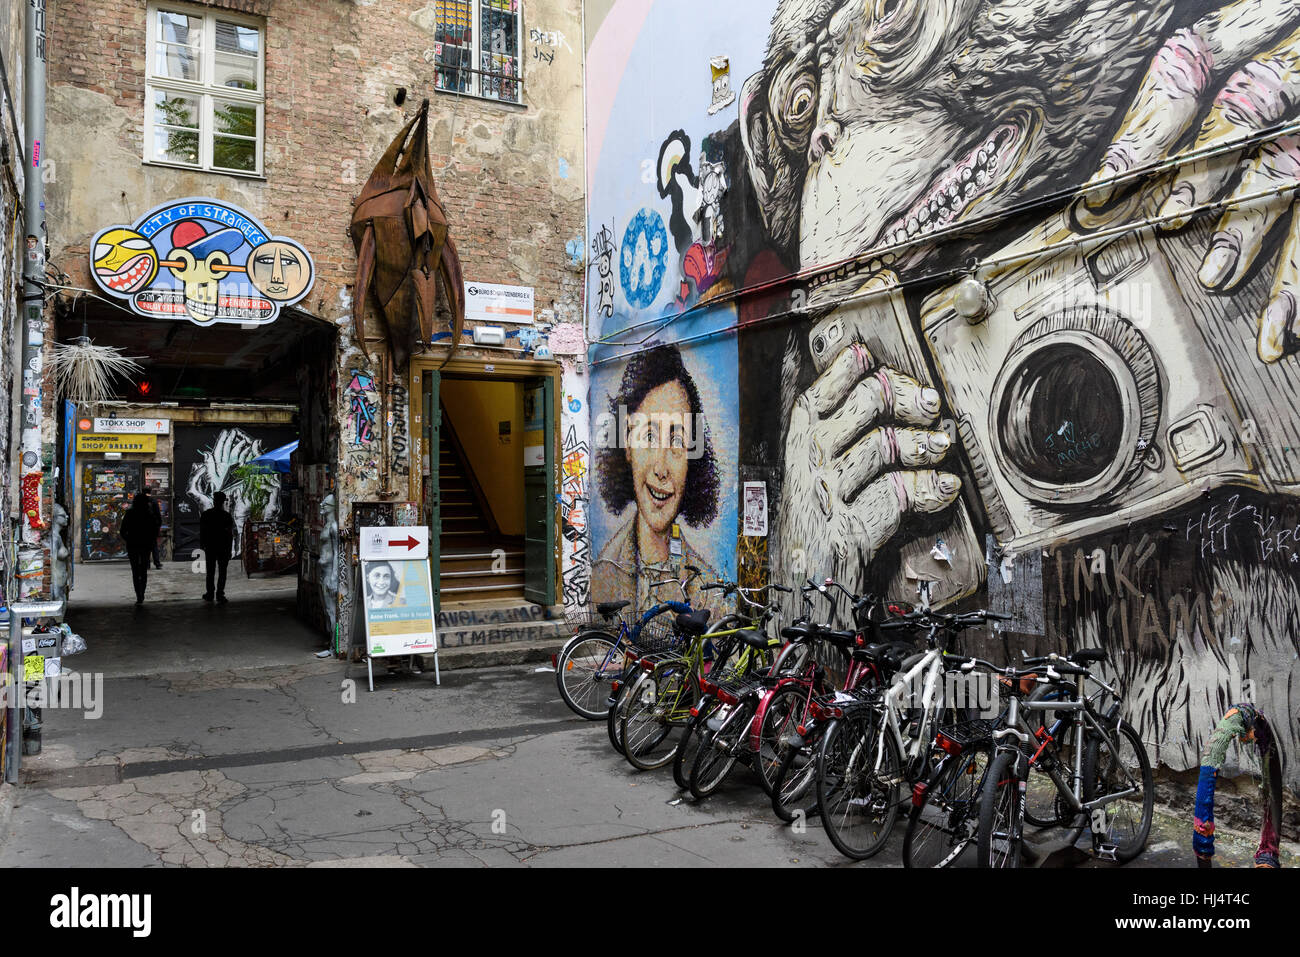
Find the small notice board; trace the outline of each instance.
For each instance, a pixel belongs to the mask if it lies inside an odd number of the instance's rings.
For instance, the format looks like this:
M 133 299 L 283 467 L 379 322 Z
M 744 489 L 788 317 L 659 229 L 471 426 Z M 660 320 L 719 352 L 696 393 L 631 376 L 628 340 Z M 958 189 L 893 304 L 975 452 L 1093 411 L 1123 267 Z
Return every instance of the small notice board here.
M 436 682 L 441 684 L 437 658 L 436 615 L 433 601 L 429 561 L 429 529 L 422 526 L 395 526 L 391 527 L 363 527 L 360 531 L 360 589 L 365 630 L 367 661 L 371 691 L 373 687 L 373 658 L 430 654 L 434 656 Z

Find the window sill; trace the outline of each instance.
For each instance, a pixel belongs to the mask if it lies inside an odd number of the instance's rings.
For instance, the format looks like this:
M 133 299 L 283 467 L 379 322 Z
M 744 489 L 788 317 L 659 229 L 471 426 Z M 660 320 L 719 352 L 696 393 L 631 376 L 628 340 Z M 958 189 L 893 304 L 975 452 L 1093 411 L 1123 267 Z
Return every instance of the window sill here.
M 176 164 L 150 160 L 142 160 L 142 165 L 168 169 L 179 170 L 188 172 L 230 177 L 264 182 L 268 179 L 264 173 L 248 173 L 236 171 L 209 169 L 181 164 Z
M 466 99 L 503 108 L 508 111 L 519 112 L 527 111 L 528 107 L 526 103 L 516 103 L 478 94 L 451 90 L 435 87 L 434 92 L 439 95 Z

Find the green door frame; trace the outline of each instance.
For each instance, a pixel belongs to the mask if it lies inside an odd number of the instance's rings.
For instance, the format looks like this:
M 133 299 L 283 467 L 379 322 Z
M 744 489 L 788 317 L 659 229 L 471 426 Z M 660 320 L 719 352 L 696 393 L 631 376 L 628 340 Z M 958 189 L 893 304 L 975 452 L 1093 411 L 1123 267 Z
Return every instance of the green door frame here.
M 560 519 L 558 462 L 562 438 L 560 434 L 562 387 L 562 370 L 558 362 L 515 359 L 487 359 L 458 356 L 448 361 L 439 355 L 413 357 L 410 366 L 410 394 L 422 396 L 420 469 L 412 469 L 409 488 L 411 501 L 421 501 L 423 457 L 428 456 L 430 473 L 428 509 L 430 518 L 430 570 L 435 606 L 440 610 L 440 495 L 438 487 L 438 434 L 442 420 L 438 392 L 442 376 L 489 381 L 514 381 L 526 385 L 539 379 L 547 380 L 545 416 L 547 439 L 545 443 L 546 471 L 549 488 L 547 515 L 547 547 L 552 559 L 548 566 L 546 604 L 555 605 L 557 583 L 560 579 L 561 555 L 558 546 Z M 528 575 L 526 570 L 526 597 Z

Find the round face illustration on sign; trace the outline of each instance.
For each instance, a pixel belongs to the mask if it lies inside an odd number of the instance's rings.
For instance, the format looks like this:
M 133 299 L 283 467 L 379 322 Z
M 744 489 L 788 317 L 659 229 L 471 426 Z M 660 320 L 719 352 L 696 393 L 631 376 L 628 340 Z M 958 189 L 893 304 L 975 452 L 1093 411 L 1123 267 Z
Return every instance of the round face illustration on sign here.
M 185 311 L 195 322 L 209 322 L 218 315 L 220 281 L 230 269 L 230 255 L 244 245 L 244 237 L 238 229 L 228 228 L 208 232 L 201 223 L 194 220 L 185 220 L 174 226 L 171 235 L 173 247 L 166 264 L 183 284 Z
M 286 302 L 298 299 L 305 292 L 312 280 L 312 266 L 305 250 L 293 243 L 283 240 L 271 240 L 254 248 L 249 256 L 247 269 L 250 283 L 268 298 L 277 302 Z
M 132 293 L 147 287 L 157 274 L 159 262 L 154 246 L 143 236 L 133 230 L 122 228 L 106 231 L 98 240 L 92 254 L 94 270 L 99 281 L 114 291 L 121 293 Z

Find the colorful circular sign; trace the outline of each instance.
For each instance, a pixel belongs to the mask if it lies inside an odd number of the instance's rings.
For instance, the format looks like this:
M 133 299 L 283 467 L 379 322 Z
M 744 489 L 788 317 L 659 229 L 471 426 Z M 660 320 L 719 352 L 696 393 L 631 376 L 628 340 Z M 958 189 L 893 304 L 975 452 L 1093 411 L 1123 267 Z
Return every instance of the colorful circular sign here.
M 281 308 L 304 299 L 314 280 L 314 260 L 294 239 L 271 235 L 254 216 L 233 205 L 206 198 L 189 198 L 155 207 L 130 226 L 114 225 L 96 234 L 91 245 L 92 278 L 105 293 L 128 302 L 133 312 L 144 316 L 186 319 L 201 325 L 222 322 L 261 324 L 275 321 Z

